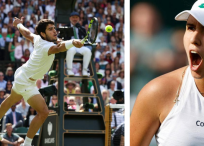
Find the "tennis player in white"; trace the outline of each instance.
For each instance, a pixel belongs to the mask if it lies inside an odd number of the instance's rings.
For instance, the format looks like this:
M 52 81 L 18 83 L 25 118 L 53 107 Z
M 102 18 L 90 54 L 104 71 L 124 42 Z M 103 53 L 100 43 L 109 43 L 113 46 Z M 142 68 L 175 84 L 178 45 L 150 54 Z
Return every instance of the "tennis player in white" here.
M 188 58 L 189 66 L 183 67 L 159 77 L 148 83 L 141 91 L 137 97 L 131 116 L 130 123 L 130 146 L 149 146 L 151 140 L 154 135 L 158 146 L 204 146 L 204 0 L 197 0 L 193 5 L 191 9 L 183 11 L 176 16 L 175 19 L 181 21 L 187 21 L 185 33 L 183 38 L 183 42 L 185 49 Z
M 0 106 L 0 120 L 11 106 L 22 99 L 22 98 L 30 104 L 30 106 L 34 108 L 37 112 L 37 114 L 31 123 L 24 142 L 24 146 L 31 146 L 32 140 L 35 135 L 47 117 L 49 113 L 47 106 L 44 99 L 39 92 L 36 86 L 36 79 L 42 79 L 44 75 L 48 71 L 52 64 L 54 59 L 54 54 L 66 51 L 70 48 L 74 46 L 80 49 L 83 45 L 80 40 L 76 40 L 62 41 L 56 45 L 52 42 L 57 41 L 57 34 L 54 23 L 53 21 L 47 19 L 43 19 L 39 21 L 36 27 L 36 30 L 39 35 L 36 35 L 32 33 L 26 28 L 22 25 L 23 21 L 23 16 L 21 20 L 17 18 L 14 19 L 13 25 L 17 27 L 22 35 L 27 39 L 34 43 L 34 50 L 30 56 L 29 60 L 22 66 L 17 69 L 15 73 L 14 84 L 10 96 L 4 100 Z

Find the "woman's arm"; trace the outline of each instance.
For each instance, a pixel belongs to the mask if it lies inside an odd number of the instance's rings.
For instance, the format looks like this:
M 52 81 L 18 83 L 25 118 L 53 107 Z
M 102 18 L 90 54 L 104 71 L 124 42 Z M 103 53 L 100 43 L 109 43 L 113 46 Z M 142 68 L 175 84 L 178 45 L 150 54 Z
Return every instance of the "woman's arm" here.
M 149 146 L 150 143 L 153 136 L 154 136 L 160 125 L 159 115 L 160 115 L 160 102 L 158 97 L 160 97 L 159 92 L 159 88 L 156 83 L 154 79 L 144 87 L 141 91 L 137 97 L 130 119 L 130 146 Z

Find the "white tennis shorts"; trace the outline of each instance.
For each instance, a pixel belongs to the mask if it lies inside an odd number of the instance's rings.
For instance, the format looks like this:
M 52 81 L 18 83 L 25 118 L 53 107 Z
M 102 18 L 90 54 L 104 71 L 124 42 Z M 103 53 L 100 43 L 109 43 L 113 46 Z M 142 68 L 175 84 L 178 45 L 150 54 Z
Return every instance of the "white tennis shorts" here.
M 24 71 L 21 67 L 17 69 L 14 75 L 14 83 L 12 89 L 18 94 L 22 95 L 25 101 L 27 102 L 27 100 L 31 97 L 35 95 L 40 94 L 36 85 L 36 81 L 33 81 L 29 79 L 26 75 L 25 71 Z

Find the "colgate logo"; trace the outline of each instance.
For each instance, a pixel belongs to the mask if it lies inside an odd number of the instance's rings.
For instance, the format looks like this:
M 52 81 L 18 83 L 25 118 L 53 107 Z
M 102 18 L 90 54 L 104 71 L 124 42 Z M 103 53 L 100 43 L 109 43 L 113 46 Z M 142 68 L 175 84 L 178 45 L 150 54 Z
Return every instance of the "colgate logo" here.
M 196 120 L 196 125 L 202 127 L 204 127 L 204 122 L 200 122 L 199 119 L 197 122 Z

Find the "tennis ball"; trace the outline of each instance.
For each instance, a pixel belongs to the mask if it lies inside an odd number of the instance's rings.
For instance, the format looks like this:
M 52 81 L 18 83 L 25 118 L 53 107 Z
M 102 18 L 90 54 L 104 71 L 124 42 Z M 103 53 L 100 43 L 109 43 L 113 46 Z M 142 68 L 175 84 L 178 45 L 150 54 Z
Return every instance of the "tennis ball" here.
M 113 28 L 112 27 L 111 25 L 107 25 L 105 28 L 106 32 L 111 32 Z

